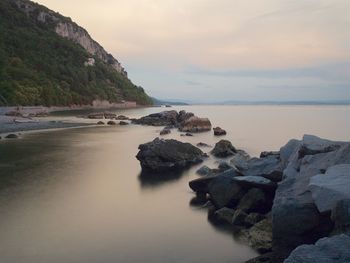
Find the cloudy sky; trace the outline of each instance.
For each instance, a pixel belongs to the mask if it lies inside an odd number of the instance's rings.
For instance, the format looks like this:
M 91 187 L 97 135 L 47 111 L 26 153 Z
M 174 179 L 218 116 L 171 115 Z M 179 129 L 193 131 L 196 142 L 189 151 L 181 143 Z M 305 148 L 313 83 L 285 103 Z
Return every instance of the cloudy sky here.
M 171 0 L 36 0 L 40 3 L 71 18 L 80 25 L 87 29 L 92 36 L 124 65 L 134 83 L 143 86 L 150 95 L 163 99 L 170 98 L 202 102 L 236 100 L 350 100 L 350 0 Z

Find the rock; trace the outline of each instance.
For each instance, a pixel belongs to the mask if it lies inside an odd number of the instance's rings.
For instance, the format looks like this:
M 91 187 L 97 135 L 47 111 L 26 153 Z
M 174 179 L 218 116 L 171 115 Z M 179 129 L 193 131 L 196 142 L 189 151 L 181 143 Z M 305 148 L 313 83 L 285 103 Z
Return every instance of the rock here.
M 235 210 L 225 207 L 224 207 L 220 209 L 216 211 L 215 211 L 214 215 L 217 221 L 225 222 L 229 224 L 232 224 L 232 220 L 235 213 Z
M 266 178 L 259 176 L 240 176 L 233 179 L 237 182 L 237 183 L 243 186 L 250 188 L 256 187 L 257 188 L 266 190 L 270 191 L 274 191 L 276 189 L 277 185 L 276 183 Z
M 271 218 L 267 218 L 259 222 L 252 227 L 250 229 L 248 234 L 249 244 L 255 249 L 259 251 L 257 252 L 263 253 L 270 252 L 272 248 L 272 225 Z
M 315 245 L 302 245 L 296 248 L 284 262 L 285 263 L 341 263 L 350 262 L 350 237 L 346 235 L 342 234 L 337 236 L 323 238 L 317 241 Z
M 245 224 L 245 220 L 247 216 L 247 213 L 244 211 L 240 209 L 236 209 L 234 213 L 232 219 L 231 224 L 238 226 L 244 226 Z
M 250 157 L 245 151 L 241 150 L 237 150 L 237 151 L 233 157 L 230 161 L 230 163 L 236 167 L 237 169 L 242 170 L 240 171 L 247 170 L 249 167 L 248 162 L 251 158 Z
M 260 158 L 264 158 L 272 155 L 273 156 L 277 157 L 278 159 L 280 155 L 280 152 L 278 151 L 263 151 L 262 153 L 261 151 Z
M 202 176 L 206 176 L 214 174 L 213 173 L 212 169 L 211 169 L 207 166 L 202 166 L 201 168 L 196 171 L 196 173 Z
M 213 150 L 211 152 L 214 156 L 219 157 L 227 157 L 235 154 L 237 151 L 230 141 L 226 140 L 220 140 L 215 146 Z
M 203 193 L 208 193 L 209 191 L 209 183 L 217 176 L 207 176 L 193 180 L 189 182 L 189 186 L 194 192 Z
M 250 176 L 261 176 L 273 181 L 274 182 L 278 182 L 282 180 L 283 170 L 279 158 L 275 155 L 268 155 L 267 157 L 261 158 L 252 158 L 247 161 L 245 168 L 239 170 L 245 175 Z
M 104 113 L 104 118 L 107 119 L 114 119 L 118 116 L 116 114 L 109 112 L 104 112 L 103 115 Z
M 272 202 L 268 202 L 264 192 L 261 190 L 256 188 L 252 188 L 245 194 L 239 202 L 237 209 L 239 209 L 246 212 L 246 213 L 255 212 L 260 212 L 265 213 L 271 210 Z
M 183 135 L 190 137 L 192 137 L 194 135 L 190 133 L 186 133 Z
M 19 138 L 19 136 L 15 134 L 7 134 L 9 135 L 5 136 L 5 138 L 10 139 L 15 139 Z
M 211 147 L 211 146 L 205 143 L 201 142 L 197 143 L 197 146 L 200 147 Z
M 186 167 L 203 161 L 203 160 L 207 155 L 203 153 L 200 149 L 188 143 L 184 143 L 176 140 L 163 140 L 156 138 L 151 142 L 139 145 L 139 151 L 136 157 L 140 162 L 141 166 L 144 171 L 150 171 L 157 172 L 169 170 L 175 170 L 182 169 Z
M 123 115 L 120 115 L 115 118 L 117 120 L 129 120 L 129 118 Z
M 87 116 L 89 119 L 104 119 L 104 113 L 92 113 Z
M 218 169 L 221 171 L 223 171 L 228 170 L 234 168 L 226 162 L 224 161 L 222 161 L 220 162 L 219 163 Z
M 116 122 L 111 120 L 112 121 L 108 121 L 107 124 L 110 125 L 116 125 Z
M 226 131 L 223 129 L 219 127 L 215 127 L 214 129 L 213 127 L 214 135 L 217 136 L 221 136 L 226 135 Z
M 137 124 L 153 126 L 159 126 L 176 125 L 177 123 L 178 114 L 176 110 L 173 110 L 169 111 L 165 111 L 158 113 L 151 114 L 147 116 L 143 117 L 139 119 L 135 119 L 134 118 L 133 123 Z
M 124 121 L 120 121 L 119 124 L 119 125 L 126 126 L 124 125 L 129 125 L 129 122 Z
M 181 123 L 185 121 L 194 116 L 194 114 L 190 112 L 187 112 L 183 110 L 179 112 L 177 120 L 178 123 Z
M 266 218 L 265 216 L 259 213 L 249 213 L 246 218 L 245 217 L 244 224 L 249 227 L 250 227 L 254 225 L 262 220 Z
M 280 260 L 283 260 L 293 249 L 302 244 L 314 242 L 320 238 L 329 235 L 333 227 L 333 224 L 328 216 L 320 213 L 315 204 L 309 189 L 310 178 L 324 172 L 331 166 L 350 163 L 350 143 L 336 142 L 332 142 L 318 138 L 314 136 L 304 136 L 303 140 L 299 141 L 292 140 L 285 146 L 281 148 L 280 153 L 281 162 L 285 169 L 283 173 L 283 180 L 280 182 L 276 192 L 272 209 L 273 227 L 273 250 L 279 254 Z
M 239 200 L 243 196 L 244 192 L 240 186 L 235 182 L 234 178 L 241 175 L 234 169 L 229 170 L 224 172 L 214 177 L 214 179 L 209 182 L 208 187 L 210 198 L 215 206 L 215 207 L 220 208 L 227 206 L 228 207 L 235 207 Z
M 312 197 L 319 211 L 322 213 L 329 211 L 335 208 L 336 204 L 340 201 L 346 199 L 350 199 L 350 164 L 342 164 L 329 167 L 325 174 L 321 174 L 313 176 L 310 180 L 308 189 L 311 191 Z
M 97 124 L 99 125 L 103 125 L 106 124 L 102 121 L 98 121 Z
M 171 130 L 166 128 L 165 128 L 160 131 L 160 135 L 166 135 L 171 133 Z
M 211 124 L 208 118 L 201 118 L 194 116 L 193 116 L 188 119 L 180 123 L 180 125 L 179 130 L 183 132 L 190 132 L 194 133 L 195 132 L 199 132 L 210 131 L 211 129 Z
M 344 199 L 342 200 L 337 202 L 336 206 L 333 209 L 331 214 L 331 218 L 332 220 L 335 224 L 333 232 L 338 234 L 341 233 L 346 233 L 350 236 L 350 199 Z

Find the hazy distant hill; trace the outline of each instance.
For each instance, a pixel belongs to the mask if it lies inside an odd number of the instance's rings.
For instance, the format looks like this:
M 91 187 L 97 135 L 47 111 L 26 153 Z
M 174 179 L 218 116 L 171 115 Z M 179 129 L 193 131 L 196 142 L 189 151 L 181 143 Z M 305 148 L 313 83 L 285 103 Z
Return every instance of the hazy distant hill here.
M 166 100 L 162 100 L 152 97 L 151 98 L 152 100 L 154 105 L 159 105 L 157 106 L 162 105 L 188 105 L 190 104 L 184 102 L 173 100 L 175 101 L 171 100 L 171 101 L 168 100 L 164 101 Z
M 102 46 L 92 39 L 86 30 L 76 24 L 69 18 L 63 16 L 42 6 L 27 0 L 0 0 L 0 105 L 56 105 L 89 104 L 96 99 L 117 102 L 124 100 L 135 101 L 139 104 L 152 104 L 152 100 L 147 95 L 142 88 L 134 85 L 127 77 L 127 73 L 118 61 L 110 54 L 105 51 Z

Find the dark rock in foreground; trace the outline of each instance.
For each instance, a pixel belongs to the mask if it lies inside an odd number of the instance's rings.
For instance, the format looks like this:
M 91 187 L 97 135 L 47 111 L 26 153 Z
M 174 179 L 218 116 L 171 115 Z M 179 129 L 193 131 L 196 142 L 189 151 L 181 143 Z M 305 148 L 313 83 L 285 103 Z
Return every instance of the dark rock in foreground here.
M 226 140 L 221 140 L 215 145 L 214 149 L 210 152 L 216 157 L 219 157 L 224 158 L 235 154 L 237 151 L 230 141 Z
M 139 145 L 139 151 L 136 157 L 140 162 L 141 166 L 144 171 L 157 172 L 172 170 L 182 169 L 186 167 L 203 161 L 206 156 L 200 149 L 188 143 L 184 143 L 176 140 L 163 140 L 156 138 L 151 142 Z
M 285 263 L 341 263 L 350 262 L 350 237 L 344 234 L 342 235 L 335 236 L 328 238 L 323 238 L 317 241 L 315 245 L 303 245 L 296 248 L 284 262 Z

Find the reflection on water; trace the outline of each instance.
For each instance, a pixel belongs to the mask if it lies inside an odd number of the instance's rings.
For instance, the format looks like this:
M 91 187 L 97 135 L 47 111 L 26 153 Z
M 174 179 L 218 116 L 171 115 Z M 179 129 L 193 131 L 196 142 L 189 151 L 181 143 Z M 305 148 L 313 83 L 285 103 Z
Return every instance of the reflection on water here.
M 167 180 L 143 176 L 138 162 L 135 157 L 139 144 L 154 140 L 161 127 L 121 126 L 89 128 L 29 134 L 18 140 L 0 142 L 0 249 L 1 263 L 36 263 L 40 262 L 61 263 L 100 262 L 104 263 L 167 262 L 241 262 L 256 255 L 252 249 L 236 241 L 230 232 L 206 219 L 208 212 L 205 203 L 201 204 L 188 187 L 188 181 L 197 178 L 195 171 L 202 165 L 197 165 L 180 174 L 176 174 Z M 253 155 L 258 155 L 261 150 L 276 150 L 291 137 L 300 138 L 303 133 L 311 133 L 332 139 L 343 140 L 349 139 L 349 107 L 271 107 L 265 106 L 255 107 L 247 106 L 233 107 L 195 106 L 177 108 L 190 110 L 201 116 L 208 116 L 215 126 L 220 126 L 228 131 L 226 138 L 232 141 L 237 148 L 243 148 Z M 201 141 L 213 145 L 218 141 L 211 132 L 196 135 L 192 137 L 182 137 L 175 130 L 166 138 L 173 138 L 196 144 Z M 158 108 L 121 110 L 119 114 L 136 117 L 161 110 Z M 211 167 L 217 166 L 216 159 L 210 158 L 204 163 Z M 208 152 L 210 148 L 202 148 Z

